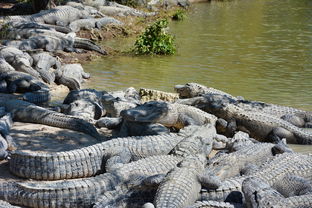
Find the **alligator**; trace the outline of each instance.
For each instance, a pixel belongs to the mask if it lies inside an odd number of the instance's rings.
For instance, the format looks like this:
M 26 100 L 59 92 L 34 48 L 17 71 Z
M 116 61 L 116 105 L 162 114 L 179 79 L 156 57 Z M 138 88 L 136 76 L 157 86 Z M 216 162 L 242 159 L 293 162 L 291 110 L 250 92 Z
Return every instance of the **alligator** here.
M 106 6 L 101 5 L 100 7 L 99 5 L 99 11 L 106 15 L 111 16 L 135 16 L 144 17 L 153 16 L 157 14 L 156 12 L 144 12 L 127 6 L 113 2 L 108 2 Z
M 53 66 L 54 67 L 57 69 L 61 68 L 61 63 L 57 59 L 46 52 L 44 52 L 40 53 L 32 54 L 34 69 L 39 72 L 40 75 L 43 80 L 44 81 L 49 84 L 52 84 L 55 80 L 55 74 L 50 70 Z
M 276 181 L 271 187 L 275 189 L 285 197 L 289 197 L 302 195 L 304 194 L 311 193 L 312 195 L 312 184 L 309 177 L 309 179 L 307 179 L 294 175 L 288 175 L 286 176 L 280 180 Z
M 157 101 L 150 101 L 131 109 L 121 111 L 121 116 L 126 120 L 140 122 L 160 123 L 161 124 L 168 127 L 173 127 L 179 129 L 183 128 L 184 126 L 191 125 L 202 125 L 206 123 L 210 123 L 215 125 L 217 119 L 215 116 L 200 110 L 200 109 L 194 107 L 181 104 L 172 104 L 167 102 Z
M 96 119 L 96 120 L 100 118 L 106 113 L 104 108 L 101 102 L 101 98 L 103 94 L 103 92 L 92 89 L 84 89 L 82 90 L 74 90 L 70 91 L 68 95 L 64 99 L 63 103 L 65 107 L 62 112 L 66 114 L 72 115 L 89 119 Z
M 70 129 L 75 131 L 79 131 L 87 134 L 96 138 L 101 141 L 103 139 L 97 131 L 95 127 L 91 124 L 81 119 L 71 116 L 45 109 L 36 105 L 25 101 L 11 99 L 13 100 L 0 101 L 0 106 L 4 106 L 8 112 L 12 113 L 13 117 L 13 121 L 17 121 L 31 123 L 35 123 Z
M 237 207 L 231 204 L 226 202 L 212 201 L 197 201 L 196 203 L 192 205 L 187 207 L 188 208 L 234 208 Z
M 65 64 L 67 65 L 63 65 L 62 68 L 55 71 L 55 82 L 58 84 L 62 84 L 66 86 L 71 90 L 78 90 L 81 88 L 81 84 L 83 81 L 83 79 L 87 79 L 90 78 L 90 74 L 85 72 L 81 65 L 82 64 Z
M 63 38 L 61 38 L 53 36 L 45 35 L 41 35 L 33 36 L 27 39 L 19 40 L 6 40 L 2 42 L 2 44 L 8 46 L 15 47 L 21 50 L 30 51 L 36 49 L 44 49 L 45 51 L 52 52 L 58 51 L 58 50 L 70 52 L 75 51 L 74 46 L 74 33 L 69 33 Z
M 266 160 L 271 159 L 277 154 L 281 154 L 285 152 L 294 152 L 282 141 L 277 144 L 267 143 L 252 143 L 248 145 L 243 146 L 239 149 L 232 153 L 227 154 L 223 154 L 217 157 L 216 156 L 210 160 L 207 169 L 222 179 L 226 179 L 227 178 L 237 176 L 246 172 L 244 171 L 249 171 L 251 165 L 254 170 L 256 168 L 266 161 Z
M 92 41 L 88 39 L 76 37 L 74 40 L 74 48 L 83 49 L 93 51 L 95 51 L 103 55 L 107 55 L 109 53 L 103 49 Z
M 94 28 L 96 28 L 100 29 L 105 26 L 109 24 L 122 25 L 123 23 L 116 19 L 111 17 L 104 17 L 102 18 L 98 18 L 82 19 L 76 20 L 72 22 L 69 24 L 69 28 L 74 32 L 77 32 L 81 30 L 82 29 L 90 30 Z
M 11 151 L 16 149 L 16 145 L 12 137 L 11 137 L 9 132 L 11 128 L 13 123 L 12 119 L 11 114 L 4 114 L 0 119 L 0 160 L 5 159 L 7 159 L 9 155 L 8 151 Z
M 120 117 L 120 115 L 121 111 L 135 107 L 139 104 L 140 104 L 138 92 L 133 88 L 131 87 L 123 91 L 118 91 L 109 93 L 109 92 L 104 93 L 101 100 L 107 112 L 107 116 L 114 117 Z
M 243 190 L 246 201 L 246 207 L 249 208 L 255 207 L 262 208 L 274 207 L 278 208 L 282 208 L 286 207 L 289 208 L 308 207 L 312 207 L 312 192 L 308 193 L 297 196 L 288 197 L 286 198 L 280 193 L 276 190 L 271 187 L 266 181 L 256 177 L 251 177 L 244 180 L 243 185 Z
M 293 174 L 297 175 L 301 177 L 310 177 L 312 172 L 311 166 L 312 164 L 312 156 L 298 153 L 285 153 L 276 155 L 273 159 L 269 160 L 261 165 L 258 170 L 246 175 L 231 178 L 224 180 L 220 186 L 216 189 L 210 189 L 202 190 L 201 195 L 201 200 L 212 200 L 232 202 L 242 203 L 242 194 L 241 190 L 243 181 L 247 178 L 252 177 L 256 177 L 264 181 L 270 185 L 272 185 L 277 181 L 285 177 L 286 175 Z
M 4 47 L 0 48 L 0 56 L 2 56 L 5 60 L 8 63 L 17 71 L 19 71 L 27 73 L 37 78 L 40 78 L 40 74 L 31 67 L 32 65 L 32 58 L 28 55 L 30 54 L 25 53 L 22 51 L 14 47 Z
M 131 160 L 137 160 L 144 157 L 155 155 L 167 154 L 182 140 L 187 137 L 195 135 L 209 135 L 210 128 L 204 127 L 190 127 L 182 131 L 178 134 L 168 134 L 152 136 L 142 136 L 134 137 L 118 138 L 79 149 L 70 151 L 54 153 L 29 153 L 22 151 L 18 151 L 12 152 L 10 163 L 11 172 L 21 177 L 32 178 L 40 180 L 56 180 L 66 178 L 75 178 L 92 176 L 102 172 L 106 163 L 107 169 L 112 169 L 123 163 L 125 163 Z
M 210 112 L 210 108 L 214 108 L 215 105 L 221 105 L 226 106 L 224 105 L 232 104 L 247 111 L 264 113 L 275 116 L 282 119 L 287 121 L 299 127 L 303 127 L 308 124 L 312 121 L 312 112 L 305 111 L 298 109 L 290 107 L 273 104 L 258 101 L 240 100 L 234 99 L 226 95 L 215 93 L 207 93 L 200 96 L 188 99 L 183 99 L 177 102 L 183 103 L 197 107 L 205 111 Z
M 179 98 L 177 93 L 170 93 L 157 90 L 144 88 L 140 88 L 139 90 L 139 94 L 141 98 L 141 102 L 145 102 L 155 100 L 153 101 L 158 101 L 160 100 L 170 102 L 174 102 Z
M 10 72 L 5 72 L 0 74 L 0 80 L 5 81 L 6 85 L 5 84 L 6 88 L 4 91 L 9 93 L 20 92 L 34 91 L 42 89 L 49 89 L 44 83 L 36 79 L 32 76 L 28 74 L 22 72 L 14 71 L 8 71 Z
M 181 208 L 192 205 L 199 197 L 201 188 L 201 181 L 199 181 L 199 177 L 203 175 L 205 170 L 205 165 L 207 161 L 206 156 L 202 155 L 196 155 L 187 157 L 175 168 L 166 175 L 164 179 L 160 184 L 158 188 L 154 199 L 154 203 L 155 207 Z
M 0 57 L 0 73 L 11 71 L 15 71 L 14 67 L 13 67 L 2 57 Z
M 239 98 L 236 98 L 233 96 L 223 91 L 208 87 L 205 86 L 197 83 L 188 83 L 184 85 L 175 85 L 174 90 L 179 94 L 180 98 L 191 98 L 203 95 L 204 94 L 212 93 L 215 94 L 224 95 L 232 99 L 236 100 Z
M 34 91 L 30 92 L 27 92 L 23 94 L 23 100 L 31 103 L 38 104 L 46 103 L 50 101 L 51 99 L 51 95 L 49 90 L 43 89 L 41 90 Z
M 54 181 L 41 183 L 42 181 L 15 182 L 9 181 L 0 183 L 0 199 L 16 204 L 31 207 L 43 208 L 62 207 L 78 207 L 76 208 L 89 207 L 95 203 L 98 198 L 107 191 L 111 191 L 117 186 L 121 184 L 126 184 L 129 188 L 142 184 L 145 179 L 151 176 L 168 173 L 172 169 L 183 159 L 180 157 L 168 155 L 160 155 L 146 158 L 126 164 L 110 173 L 106 173 L 93 177 L 78 179 Z

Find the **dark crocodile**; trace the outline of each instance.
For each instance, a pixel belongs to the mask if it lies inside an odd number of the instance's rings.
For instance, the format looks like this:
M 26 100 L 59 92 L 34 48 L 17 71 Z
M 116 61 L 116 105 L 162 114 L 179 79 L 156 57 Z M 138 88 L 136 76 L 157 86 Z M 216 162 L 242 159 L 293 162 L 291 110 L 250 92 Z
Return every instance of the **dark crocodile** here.
M 61 113 L 59 113 L 40 107 L 28 102 L 19 100 L 8 100 L 6 101 L 1 101 L 0 106 L 4 106 L 8 112 L 12 113 L 13 117 L 13 121 L 18 121 L 22 122 L 35 123 L 47 125 L 57 127 L 71 129 L 71 130 L 83 132 L 100 140 L 104 140 L 103 139 L 96 130 L 94 126 L 86 121 L 75 117 L 66 115 Z
M 217 157 L 212 158 L 209 162 L 209 164 L 207 168 L 222 179 L 225 179 L 231 177 L 237 176 L 244 173 L 244 171 L 248 171 L 252 165 L 254 169 L 255 168 L 265 162 L 266 160 L 271 159 L 277 154 L 280 154 L 286 152 L 292 152 L 292 150 L 285 144 L 281 141 L 279 144 L 265 143 L 253 143 L 244 146 L 232 153 L 227 154 L 223 154 Z
M 107 191 L 111 191 L 117 186 L 121 184 L 126 184 L 130 187 L 143 182 L 145 178 L 159 174 L 165 174 L 175 167 L 182 159 L 181 157 L 166 155 L 168 156 L 153 156 L 130 163 L 124 165 L 120 168 L 111 173 L 102 174 L 94 177 L 79 179 L 65 180 L 41 183 L 37 181 L 21 182 L 4 182 L 0 183 L 0 199 L 16 204 L 25 206 L 41 208 L 66 207 L 89 208 L 94 203 L 95 203 L 99 196 L 103 194 Z
M 12 153 L 10 163 L 10 169 L 14 174 L 22 177 L 38 179 L 39 180 L 56 180 L 66 178 L 73 178 L 93 176 L 101 172 L 103 172 L 106 161 L 112 167 L 121 163 L 125 163 L 131 160 L 135 160 L 152 155 L 168 154 L 180 141 L 187 137 L 195 135 L 209 135 L 211 129 L 204 127 L 191 127 L 177 134 L 173 134 L 152 136 L 117 138 L 101 143 L 75 150 L 55 153 L 32 153 L 20 151 L 16 151 Z
M 51 99 L 51 95 L 49 90 L 43 89 L 44 90 L 40 90 L 29 92 L 27 92 L 23 94 L 23 100 L 31 103 L 38 104 L 46 103 L 50 101 Z
M 288 197 L 286 198 L 280 193 L 276 190 L 272 188 L 269 184 L 259 178 L 253 177 L 246 179 L 243 183 L 243 190 L 246 201 L 246 207 L 249 208 L 257 207 L 258 208 L 267 208 L 271 207 L 278 208 L 285 208 L 283 207 L 292 208 L 307 208 L 312 206 L 312 193 L 310 192 L 297 196 Z
M 312 171 L 311 167 L 312 163 L 312 156 L 296 153 L 285 153 L 276 155 L 273 159 L 268 161 L 260 166 L 258 170 L 243 176 L 230 178 L 223 181 L 221 185 L 216 189 L 211 189 L 203 190 L 201 194 L 202 200 L 212 200 L 233 202 L 242 203 L 242 191 L 241 193 L 242 186 L 242 182 L 247 178 L 252 177 L 256 177 L 263 180 L 271 186 L 277 181 L 281 180 L 283 178 L 287 175 L 291 174 L 306 178 L 311 176 Z
M 208 123 L 210 123 L 214 125 L 217 119 L 214 115 L 204 112 L 194 107 L 180 104 L 174 104 L 166 102 L 158 101 L 150 101 L 131 109 L 125 110 L 121 112 L 121 116 L 126 120 L 138 122 L 160 123 L 161 124 L 168 127 L 174 127 L 180 129 L 188 125 L 202 125 Z

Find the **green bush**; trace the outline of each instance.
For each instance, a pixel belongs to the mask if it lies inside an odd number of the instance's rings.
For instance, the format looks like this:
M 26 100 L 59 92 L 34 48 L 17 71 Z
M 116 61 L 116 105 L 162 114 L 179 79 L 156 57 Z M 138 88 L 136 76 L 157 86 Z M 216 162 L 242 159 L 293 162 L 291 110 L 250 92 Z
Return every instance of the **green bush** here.
M 166 32 L 166 31 L 168 24 L 168 20 L 164 19 L 161 19 L 146 28 L 144 33 L 139 36 L 134 45 L 134 50 L 133 48 L 134 53 L 139 55 L 148 54 L 156 54 L 163 55 L 174 54 L 175 52 L 174 37 Z
M 184 20 L 186 16 L 185 11 L 186 10 L 178 9 L 172 16 L 172 20 L 180 21 Z

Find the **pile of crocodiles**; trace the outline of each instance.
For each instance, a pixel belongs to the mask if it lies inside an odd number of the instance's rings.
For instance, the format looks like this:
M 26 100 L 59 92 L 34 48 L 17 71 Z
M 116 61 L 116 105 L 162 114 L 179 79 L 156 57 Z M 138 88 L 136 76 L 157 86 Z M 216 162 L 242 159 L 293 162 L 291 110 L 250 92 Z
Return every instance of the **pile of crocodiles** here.
M 81 3 L 70 1 L 64 1 L 66 5 L 60 5 L 50 9 L 38 11 L 34 14 L 24 15 L 0 16 L 0 93 L 19 93 L 23 100 L 33 103 L 38 103 L 47 102 L 51 99 L 50 90 L 52 84 L 63 85 L 67 86 L 71 90 L 79 90 L 84 80 L 90 78 L 90 74 L 84 72 L 83 67 L 79 64 L 65 64 L 61 63 L 60 54 L 73 53 L 83 53 L 87 51 L 92 51 L 96 52 L 100 55 L 107 55 L 107 51 L 89 39 L 79 37 L 76 33 L 82 30 L 88 30 L 90 34 L 94 34 L 110 25 L 115 25 L 115 27 L 123 27 L 124 23 L 116 17 L 131 16 L 145 17 L 156 15 L 156 12 L 145 12 L 113 2 L 105 1 L 80 1 Z M 34 10 L 26 3 L 19 3 L 9 9 L 2 9 L 0 12 L 9 11 L 13 14 L 18 6 L 18 11 L 26 11 L 29 6 L 31 11 Z M 49 1 L 42 1 L 40 7 L 45 7 Z M 40 1 L 36 1 L 35 4 L 40 4 Z M 25 6 L 25 9 L 20 7 Z
M 312 145 L 312 112 L 263 102 L 246 100 L 242 97 L 235 97 L 227 93 L 195 83 L 174 86 L 176 94 L 143 88 L 138 91 L 132 87 L 125 90 L 112 92 L 89 89 L 71 90 L 60 105 L 52 106 L 46 103 L 35 104 L 21 99 L 13 99 L 0 100 L 0 159 L 7 163 L 10 173 L 16 176 L 14 180 L 0 180 L 0 207 L 34 207 L 39 208 L 70 207 L 119 208 L 123 207 L 162 208 L 232 208 L 236 207 L 259 208 L 283 207 L 304 208 L 312 207 L 312 154 L 295 153 L 286 143 Z M 66 151 L 53 152 L 24 150 L 22 146 L 16 144 L 11 132 L 15 122 L 33 123 L 52 126 L 82 132 L 95 138 L 98 142 L 92 145 Z M 110 130 L 110 135 L 102 135 L 101 129 Z M 30 85 L 41 85 L 30 81 Z

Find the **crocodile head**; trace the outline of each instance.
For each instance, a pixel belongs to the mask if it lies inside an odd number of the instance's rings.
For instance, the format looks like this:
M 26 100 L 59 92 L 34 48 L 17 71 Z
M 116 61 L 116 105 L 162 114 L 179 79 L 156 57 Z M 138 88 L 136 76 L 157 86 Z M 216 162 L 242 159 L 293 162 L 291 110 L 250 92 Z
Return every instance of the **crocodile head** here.
M 208 88 L 204 86 L 196 83 L 188 83 L 184 85 L 175 85 L 175 87 L 174 88 L 177 93 L 179 93 L 180 98 L 189 98 L 198 96 L 205 93 L 205 89 Z
M 98 103 L 85 100 L 77 100 L 69 104 L 68 108 L 66 110 L 66 114 L 72 115 L 74 116 L 92 119 L 98 119 L 104 114 L 104 110 Z
M 178 119 L 178 114 L 177 109 L 176 109 L 169 103 L 161 101 L 151 101 L 130 109 L 121 111 L 120 115 L 126 120 L 131 121 L 140 122 L 159 123 L 166 126 L 170 126 L 175 125 Z

